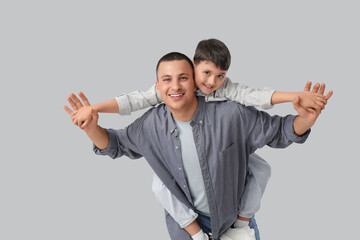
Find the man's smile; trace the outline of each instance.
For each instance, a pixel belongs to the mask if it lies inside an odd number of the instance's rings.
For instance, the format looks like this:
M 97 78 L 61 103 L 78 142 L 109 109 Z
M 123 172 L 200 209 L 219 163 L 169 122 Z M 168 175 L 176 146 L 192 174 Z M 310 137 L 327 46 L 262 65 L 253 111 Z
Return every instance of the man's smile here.
M 168 94 L 168 95 L 171 99 L 176 100 L 181 99 L 184 95 L 186 93 L 178 93 L 174 94 Z

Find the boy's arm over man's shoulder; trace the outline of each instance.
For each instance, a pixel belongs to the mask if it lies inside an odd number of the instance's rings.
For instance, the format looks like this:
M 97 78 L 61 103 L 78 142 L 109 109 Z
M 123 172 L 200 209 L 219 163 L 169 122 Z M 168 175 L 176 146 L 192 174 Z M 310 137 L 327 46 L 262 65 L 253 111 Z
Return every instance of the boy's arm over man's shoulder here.
M 205 96 L 205 101 L 223 101 L 228 100 L 237 102 L 246 106 L 250 106 L 259 107 L 263 109 L 269 109 L 272 107 L 271 100 L 272 95 L 275 91 L 269 88 L 262 88 L 264 89 L 250 87 L 236 83 L 232 82 L 229 78 L 226 78 L 223 83 L 221 87 L 217 90 L 210 94 Z

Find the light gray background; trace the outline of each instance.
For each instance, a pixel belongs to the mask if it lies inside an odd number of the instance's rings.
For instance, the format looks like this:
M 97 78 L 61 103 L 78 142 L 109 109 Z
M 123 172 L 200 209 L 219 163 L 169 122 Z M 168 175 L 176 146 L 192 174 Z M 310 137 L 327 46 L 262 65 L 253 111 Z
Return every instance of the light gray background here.
M 212 37 L 218 38 L 227 44 L 232 54 L 232 65 L 228 74 L 234 81 L 257 87 L 271 87 L 277 90 L 301 91 L 306 81 L 325 82 L 335 93 L 313 129 L 310 137 L 304 145 L 294 145 L 284 150 L 262 149 L 257 152 L 272 165 L 273 173 L 257 219 L 262 239 L 357 239 L 359 207 L 359 125 L 358 98 L 360 74 L 359 4 L 355 1 L 142 1 L 18 1 L 5 1 L 0 2 L 0 56 L 1 102 L 0 223 L 0 239 L 45 239 L 168 239 L 161 206 L 155 199 L 151 191 L 152 172 L 144 159 L 134 161 L 123 158 L 115 160 L 93 155 L 91 143 L 83 132 L 73 125 L 62 107 L 67 103 L 66 98 L 71 92 L 85 91 L 91 103 L 108 100 L 121 93 L 149 87 L 155 80 L 155 66 L 158 59 L 168 51 L 181 51 L 192 58 L 197 41 Z M 107 114 L 100 115 L 101 125 L 105 127 L 122 128 L 140 116 L 142 111 L 129 117 Z M 291 104 L 284 104 L 271 109 L 270 114 L 295 113 Z

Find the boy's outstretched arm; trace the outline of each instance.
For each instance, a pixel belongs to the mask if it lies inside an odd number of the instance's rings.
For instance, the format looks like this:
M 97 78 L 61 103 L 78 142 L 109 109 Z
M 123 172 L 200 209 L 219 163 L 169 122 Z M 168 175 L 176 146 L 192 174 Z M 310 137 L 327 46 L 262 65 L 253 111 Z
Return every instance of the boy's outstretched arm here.
M 329 91 L 325 97 L 323 94 L 325 90 L 325 83 L 321 84 L 317 83 L 314 86 L 312 91 L 310 92 L 312 83 L 307 81 L 303 92 L 281 92 L 277 91 L 272 95 L 271 100 L 271 104 L 273 105 L 281 103 L 289 102 L 293 101 L 295 97 L 300 96 L 299 104 L 307 110 L 315 113 L 315 111 L 320 111 L 324 108 L 327 103 L 327 101 L 332 95 L 333 91 Z
M 90 139 L 98 148 L 102 150 L 107 148 L 109 144 L 109 137 L 105 129 L 98 125 L 98 113 L 93 109 L 90 110 L 90 115 L 89 120 L 86 126 L 82 128 L 86 133 Z M 90 107 L 90 105 L 86 98 L 85 97 L 84 106 L 77 97 L 73 94 L 71 94 L 71 96 L 67 98 L 67 99 L 69 103 L 72 107 L 74 111 L 77 111 L 85 106 L 86 107 Z M 71 109 L 66 106 L 64 106 L 65 111 L 69 114 L 72 119 L 74 124 L 76 125 L 74 117 L 74 113 Z
M 111 100 L 96 104 L 92 105 L 92 107 L 96 112 L 109 113 L 118 113 L 121 115 L 128 115 L 136 111 L 150 107 L 156 106 L 158 104 L 162 102 L 161 96 L 157 93 L 155 85 L 152 85 L 148 90 L 144 91 L 138 90 L 127 94 L 123 94 Z M 86 106 L 85 106 L 74 113 L 74 118 L 76 118 L 77 124 L 80 126 L 84 124 L 89 118 L 89 113 L 90 109 Z M 80 98 L 84 101 L 84 94 L 80 92 L 79 93 Z M 78 102 L 74 103 L 78 105 Z

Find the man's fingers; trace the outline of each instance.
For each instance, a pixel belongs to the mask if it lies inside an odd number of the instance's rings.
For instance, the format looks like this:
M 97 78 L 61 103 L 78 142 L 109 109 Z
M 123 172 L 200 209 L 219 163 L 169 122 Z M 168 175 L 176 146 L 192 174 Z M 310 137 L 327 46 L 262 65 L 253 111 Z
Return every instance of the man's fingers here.
M 67 99 L 69 103 L 75 112 L 76 111 L 79 109 L 76 105 L 72 98 L 71 99 L 71 94 Z
M 305 86 L 304 89 L 304 91 L 310 91 L 312 83 L 311 81 L 308 81 Z
M 325 86 L 326 88 L 325 83 L 322 83 L 318 92 L 319 94 L 323 95 L 325 91 Z
M 64 106 L 64 110 L 71 116 L 72 116 L 73 111 L 69 108 L 66 106 Z
M 326 100 L 330 99 L 331 95 L 332 97 L 333 91 L 331 91 L 333 90 L 329 91 L 325 97 Z
M 83 106 L 83 105 L 80 101 L 73 92 L 71 95 L 71 97 L 73 101 L 76 105 L 78 108 L 82 108 Z
M 313 88 L 312 92 L 317 93 L 320 87 L 320 84 L 318 83 L 316 83 Z
M 85 95 L 81 92 L 78 93 L 83 102 L 85 106 L 90 106 L 90 104 L 88 100 Z

